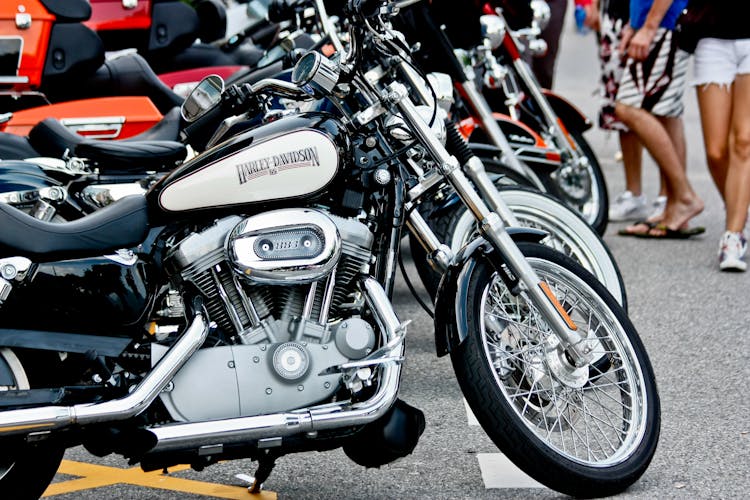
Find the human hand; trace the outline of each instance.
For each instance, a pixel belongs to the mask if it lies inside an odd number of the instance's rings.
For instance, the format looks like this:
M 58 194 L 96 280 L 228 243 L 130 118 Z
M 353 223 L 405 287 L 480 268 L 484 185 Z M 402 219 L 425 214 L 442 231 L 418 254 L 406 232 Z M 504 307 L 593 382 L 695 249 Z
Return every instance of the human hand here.
M 645 60 L 649 53 L 651 45 L 656 35 L 657 31 L 656 29 L 650 28 L 644 26 L 635 33 L 630 40 L 627 49 L 628 55 L 633 59 L 639 61 Z
M 626 52 L 631 39 L 634 35 L 634 31 L 632 27 L 628 24 L 622 30 L 620 43 L 618 47 L 618 50 L 621 55 L 624 55 Z
M 596 32 L 600 32 L 600 16 L 599 11 L 595 4 L 591 4 L 583 7 L 586 14 L 586 17 L 584 21 L 584 25 Z

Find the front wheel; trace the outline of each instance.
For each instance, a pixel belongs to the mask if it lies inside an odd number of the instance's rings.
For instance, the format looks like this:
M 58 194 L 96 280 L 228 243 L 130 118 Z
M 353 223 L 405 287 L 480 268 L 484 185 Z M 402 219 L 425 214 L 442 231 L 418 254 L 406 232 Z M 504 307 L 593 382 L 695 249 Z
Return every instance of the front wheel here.
M 51 441 L 43 441 L 33 444 L 28 443 L 21 439 L 0 441 L 0 491 L 2 498 L 23 500 L 39 498 L 52 480 L 60 464 L 64 453 L 64 448 Z M 0 348 L 0 392 L 11 390 L 28 390 L 30 386 L 29 381 L 19 359 L 10 349 Z
M 605 233 L 608 223 L 608 191 L 602 170 L 596 155 L 582 133 L 571 129 L 569 133 L 570 140 L 574 142 L 586 161 L 587 165 L 576 167 L 561 167 L 555 175 L 554 179 L 558 192 L 565 202 L 580 213 L 587 222 L 601 235 Z M 580 195 L 586 193 L 584 197 Z
M 656 449 L 660 428 L 660 405 L 652 367 L 635 329 L 621 308 L 596 279 L 567 257 L 539 244 L 518 244 L 532 267 L 554 292 L 593 350 L 594 356 L 589 366 L 573 367 L 526 292 L 514 296 L 487 260 L 479 260 L 468 278 L 466 322 L 469 336 L 451 354 L 454 369 L 465 397 L 483 428 L 503 453 L 530 476 L 549 487 L 566 494 L 583 497 L 608 496 L 622 491 L 635 482 L 646 470 Z

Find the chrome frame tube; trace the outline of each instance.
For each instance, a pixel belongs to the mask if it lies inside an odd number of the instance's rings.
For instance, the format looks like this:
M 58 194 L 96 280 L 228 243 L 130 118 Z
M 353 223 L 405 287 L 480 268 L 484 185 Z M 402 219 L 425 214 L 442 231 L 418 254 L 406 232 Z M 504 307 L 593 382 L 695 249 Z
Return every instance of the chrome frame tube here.
M 483 128 L 494 145 L 499 148 L 502 153 L 502 161 L 512 169 L 530 180 L 538 189 L 545 190 L 543 183 L 532 169 L 519 160 L 493 116 L 492 112 L 485 98 L 477 88 L 474 80 L 469 80 L 464 84 L 458 83 L 465 95 L 469 104 L 478 116 Z
M 336 32 L 336 30 L 327 13 L 323 0 L 315 0 L 315 4 L 317 12 L 324 30 L 337 52 L 338 52 L 343 56 L 345 52 L 344 48 Z
M 360 403 L 338 402 L 284 413 L 201 422 L 176 424 L 149 429 L 159 439 L 156 445 L 148 455 L 178 450 L 193 449 L 208 445 L 225 445 L 272 437 L 276 438 L 331 429 L 363 425 L 378 419 L 386 413 L 397 399 L 400 381 L 400 364 L 396 361 L 383 363 L 378 390 L 369 400 Z M 399 336 L 403 330 L 384 289 L 375 279 L 367 277 L 362 284 L 366 301 L 385 337 L 385 343 Z M 404 345 L 402 340 L 392 348 L 390 355 L 398 359 L 403 355 Z
M 28 409 L 23 409 L 0 412 L 0 435 L 23 434 L 53 430 L 75 424 L 82 425 L 128 419 L 144 411 L 167 385 L 183 365 L 204 342 L 209 332 L 209 324 L 203 313 L 197 313 L 187 330 L 142 381 L 125 397 L 100 403 L 80 404 L 72 406 L 50 406 Z
M 405 87 L 399 83 L 393 83 L 388 87 L 390 100 L 397 106 L 404 120 L 437 162 L 441 172 L 455 189 L 459 196 L 480 223 L 481 234 L 488 240 L 499 253 L 512 272 L 518 278 L 523 290 L 528 294 L 554 332 L 568 350 L 576 365 L 585 365 L 589 356 L 581 345 L 583 339 L 576 329 L 569 327 L 564 318 L 541 287 L 542 281 L 533 269 L 505 229 L 505 225 L 497 213 L 490 210 L 459 167 L 456 158 L 451 156 L 421 117 L 409 98 Z

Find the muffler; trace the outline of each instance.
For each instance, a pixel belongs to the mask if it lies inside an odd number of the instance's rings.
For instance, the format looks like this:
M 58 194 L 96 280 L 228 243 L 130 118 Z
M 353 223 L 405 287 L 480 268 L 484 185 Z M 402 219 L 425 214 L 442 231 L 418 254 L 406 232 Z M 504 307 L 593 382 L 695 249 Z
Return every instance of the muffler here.
M 307 432 L 312 432 L 365 425 L 379 419 L 389 411 L 397 399 L 400 380 L 400 364 L 395 361 L 381 364 L 383 370 L 378 389 L 374 395 L 366 401 L 353 404 L 345 402 L 328 404 L 284 413 L 191 423 L 174 424 L 149 429 L 159 441 L 146 455 L 151 455 L 206 447 L 214 450 L 225 445 L 239 444 L 267 438 L 281 438 Z M 386 336 L 386 343 L 399 336 L 404 328 L 394 313 L 391 303 L 381 285 L 373 278 L 366 278 L 362 283 L 365 293 L 365 298 L 379 326 Z M 399 358 L 403 355 L 404 345 L 402 341 L 395 344 L 390 355 Z
M 164 388 L 183 365 L 204 342 L 209 332 L 209 325 L 203 314 L 198 312 L 185 332 L 144 379 L 125 397 L 100 403 L 69 406 L 53 406 L 5 411 L 0 414 L 0 436 L 53 430 L 77 424 L 82 425 L 128 419 L 145 410 Z

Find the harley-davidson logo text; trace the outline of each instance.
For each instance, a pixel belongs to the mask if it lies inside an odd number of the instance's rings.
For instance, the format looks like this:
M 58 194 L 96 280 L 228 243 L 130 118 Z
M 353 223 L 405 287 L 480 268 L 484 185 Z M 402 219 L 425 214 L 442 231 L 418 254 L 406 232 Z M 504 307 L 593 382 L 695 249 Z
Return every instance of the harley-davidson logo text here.
M 239 178 L 240 185 L 244 184 L 249 181 L 255 178 L 266 175 L 274 175 L 281 171 L 295 168 L 320 166 L 319 157 L 317 147 L 311 147 L 275 155 L 239 164 L 236 166 Z

